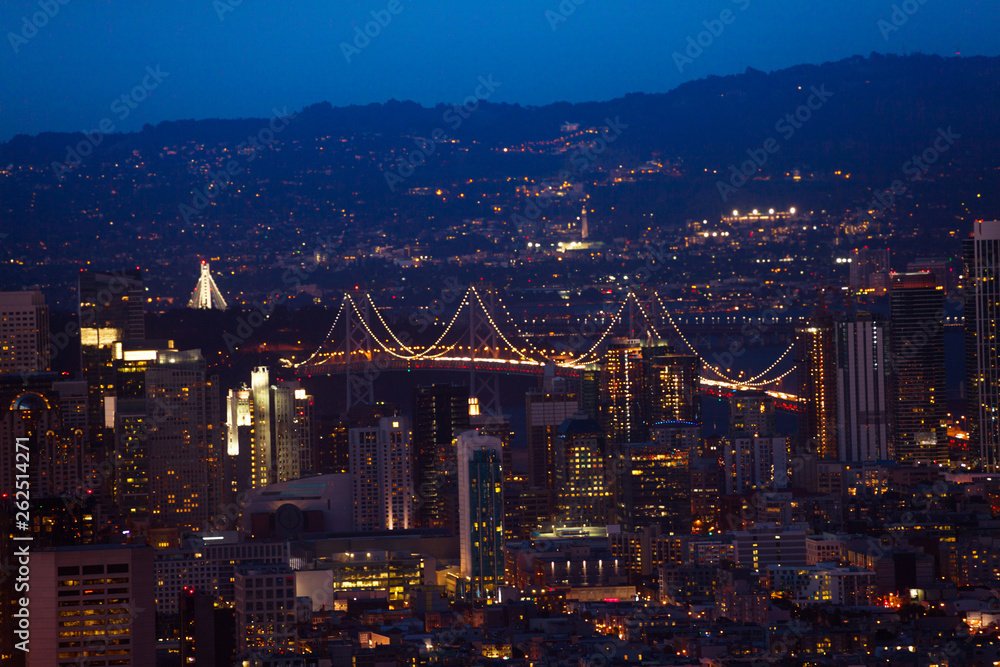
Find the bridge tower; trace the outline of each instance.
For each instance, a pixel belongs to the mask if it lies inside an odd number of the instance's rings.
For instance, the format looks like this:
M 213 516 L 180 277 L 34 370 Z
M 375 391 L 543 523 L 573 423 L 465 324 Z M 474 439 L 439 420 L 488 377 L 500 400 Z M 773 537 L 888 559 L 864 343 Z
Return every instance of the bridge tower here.
M 645 295 L 648 300 L 648 304 L 641 300 L 638 293 L 630 290 L 627 297 L 627 304 L 628 308 L 626 325 L 628 329 L 628 338 L 641 340 L 645 343 L 652 343 L 660 339 L 660 333 L 656 325 L 657 320 L 656 301 L 655 296 Z
M 366 293 L 360 293 L 357 299 L 353 299 L 349 294 L 345 294 L 344 312 L 345 316 L 345 358 L 346 402 L 348 411 L 357 405 L 374 404 L 374 382 L 377 372 L 374 362 L 374 345 L 369 331 L 370 299 Z M 355 365 L 363 367 L 361 372 L 353 371 Z
M 495 304 L 495 295 L 492 286 L 488 285 L 481 289 L 471 288 L 471 297 L 469 301 L 469 344 L 471 361 L 470 366 L 470 396 L 478 399 L 479 413 L 490 420 L 503 421 L 499 387 L 499 378 L 497 374 L 489 371 L 476 371 L 476 359 L 496 359 L 500 357 L 500 353 L 493 315 Z

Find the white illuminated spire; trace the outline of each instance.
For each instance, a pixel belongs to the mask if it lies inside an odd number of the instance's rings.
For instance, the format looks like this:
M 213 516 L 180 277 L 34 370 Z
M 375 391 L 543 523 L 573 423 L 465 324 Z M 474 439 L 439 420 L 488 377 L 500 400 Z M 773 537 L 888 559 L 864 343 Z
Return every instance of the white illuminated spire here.
M 226 309 L 227 305 L 219 290 L 210 274 L 210 267 L 208 262 L 203 260 L 201 264 L 201 271 L 199 279 L 188 305 L 189 308 L 202 309 L 209 309 L 216 308 L 222 310 Z

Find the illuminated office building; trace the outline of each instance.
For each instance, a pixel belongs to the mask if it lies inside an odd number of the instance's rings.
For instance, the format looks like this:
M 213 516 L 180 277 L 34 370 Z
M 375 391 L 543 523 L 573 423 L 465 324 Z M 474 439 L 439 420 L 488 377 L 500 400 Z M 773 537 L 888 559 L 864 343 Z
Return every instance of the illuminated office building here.
M 19 292 L 0 292 L 0 374 L 45 372 L 49 370 L 49 312 L 42 293 L 38 291 L 23 291 Z
M 269 367 L 259 367 L 252 370 L 249 398 L 252 411 L 252 451 L 250 463 L 250 478 L 252 488 L 259 488 L 271 484 L 300 478 L 305 470 L 315 467 L 313 460 L 315 449 L 315 427 L 312 411 L 313 399 L 298 382 L 271 381 Z
M 723 489 L 726 495 L 738 495 L 753 491 L 788 488 L 788 443 L 784 437 L 738 435 L 729 437 L 724 441 L 723 462 Z
M 28 664 L 67 667 L 82 665 L 156 665 L 155 611 L 153 562 L 154 550 L 150 547 L 96 545 L 33 551 L 31 558 L 31 638 Z
M 968 413 L 970 442 L 983 464 L 991 473 L 1000 470 L 1000 420 L 997 413 L 1000 408 L 1000 353 L 997 348 L 1000 322 L 1000 221 L 976 221 L 972 235 L 963 242 L 963 278 L 965 293 L 966 388 L 968 399 Z
M 154 527 L 202 527 L 221 500 L 223 439 L 220 427 L 217 377 L 208 377 L 206 363 L 198 350 L 179 351 L 168 345 L 163 349 L 129 349 L 121 344 L 115 344 L 116 395 L 111 403 L 115 433 L 115 500 L 123 516 L 132 521 L 147 522 Z
M 892 392 L 890 456 L 895 460 L 904 463 L 929 462 L 944 462 L 948 460 L 947 435 L 944 423 L 946 411 L 943 314 L 944 290 L 938 286 L 935 276 L 929 273 L 893 273 L 891 277 L 891 364 Z
M 354 528 L 358 531 L 379 531 L 408 529 L 413 527 L 413 499 L 409 421 L 402 417 L 384 417 L 379 420 L 377 427 L 357 427 L 349 429 L 349 466 L 353 492 L 354 514 Z
M 604 443 L 604 436 L 599 424 L 584 413 L 578 413 L 563 422 L 558 429 L 553 448 L 552 467 L 552 494 L 555 508 L 554 519 L 559 525 L 604 525 L 608 522 L 611 500 L 606 477 L 606 453 Z
M 226 448 L 224 463 L 224 494 L 226 502 L 230 502 L 242 492 L 252 487 L 252 462 L 255 449 L 255 433 L 253 419 L 253 403 L 251 390 L 245 384 L 240 390 L 229 390 L 226 400 L 225 414 Z
M 579 407 L 577 394 L 567 389 L 565 378 L 553 377 L 544 378 L 545 387 L 529 389 L 526 397 L 527 438 L 529 462 L 529 479 L 532 486 L 544 488 L 551 492 L 556 489 L 557 483 L 554 477 L 556 472 L 556 449 L 560 426 L 568 419 L 578 412 Z
M 414 491 L 421 497 L 421 504 L 417 510 L 416 527 L 426 528 L 447 527 L 454 531 L 457 527 L 457 492 L 455 484 L 455 437 L 470 428 L 470 400 L 468 387 L 448 384 L 436 384 L 431 386 L 418 387 L 413 393 L 413 414 L 412 467 Z
M 682 422 L 701 423 L 700 379 L 701 375 L 701 361 L 697 356 L 675 353 L 669 346 L 652 346 L 643 349 L 646 354 L 646 423 L 652 425 L 664 422 Z
M 60 398 L 54 374 L 37 374 L 22 378 L 13 376 L 0 378 L 0 452 L 0 492 L 13 495 L 18 475 L 27 474 L 32 499 L 69 494 L 75 497 L 80 486 L 92 473 L 91 458 L 83 445 L 85 436 L 83 430 L 66 425 L 60 406 Z M 14 447 L 18 439 L 22 439 L 23 448 Z M 27 463 L 23 457 L 26 453 L 28 457 Z
M 774 399 L 761 390 L 736 390 L 730 399 L 730 434 L 769 436 L 774 434 Z
M 103 455 L 108 455 L 113 448 L 113 421 L 110 416 L 113 408 L 105 405 L 105 397 L 113 397 L 115 393 L 114 343 L 141 342 L 145 339 L 143 302 L 145 298 L 142 273 L 138 269 L 109 273 L 81 271 L 78 284 L 80 341 L 81 345 L 81 363 L 83 378 L 88 384 L 88 424 L 90 443 Z
M 618 338 L 611 341 L 606 352 L 600 375 L 601 395 L 601 422 L 612 448 L 627 442 L 644 442 L 646 438 L 646 423 L 644 411 L 645 387 L 645 377 L 643 359 L 643 349 L 639 340 Z
M 642 443 L 626 443 L 620 446 L 619 463 L 616 467 L 618 492 L 617 496 L 618 518 L 625 532 L 634 533 L 645 527 L 659 526 L 664 532 L 689 533 L 691 529 L 690 459 L 697 448 L 699 428 L 696 424 L 681 422 L 657 424 L 653 429 L 658 441 Z
M 283 653 L 294 653 L 298 647 L 296 623 L 296 593 L 294 572 L 286 565 L 280 564 L 248 565 L 237 567 L 235 574 L 235 601 L 236 631 L 238 659 L 253 654 L 266 656 Z
M 837 384 L 835 331 L 832 319 L 827 314 L 817 313 L 810 318 L 806 325 L 796 329 L 797 360 L 800 383 L 799 395 L 803 410 L 799 417 L 800 437 L 820 459 L 837 459 Z
M 296 587 L 301 596 L 313 597 L 313 608 L 322 607 L 321 595 L 317 595 L 317 589 L 331 591 L 335 599 L 384 599 L 392 610 L 407 608 L 407 602 L 412 591 L 421 585 L 434 585 L 436 581 L 435 570 L 436 560 L 432 557 L 406 551 L 400 552 L 377 549 L 367 549 L 344 553 L 335 553 L 315 561 L 313 570 L 296 572 Z
M 883 461 L 888 459 L 889 423 L 889 343 L 888 330 L 881 316 L 865 314 L 836 325 L 837 346 L 838 436 L 839 460 L 848 462 Z
M 467 431 L 457 436 L 456 455 L 458 467 L 460 561 L 462 577 L 468 582 L 468 592 L 473 598 L 493 598 L 504 581 L 504 541 L 503 528 L 504 508 L 503 497 L 502 446 L 498 438 L 482 435 L 475 431 Z

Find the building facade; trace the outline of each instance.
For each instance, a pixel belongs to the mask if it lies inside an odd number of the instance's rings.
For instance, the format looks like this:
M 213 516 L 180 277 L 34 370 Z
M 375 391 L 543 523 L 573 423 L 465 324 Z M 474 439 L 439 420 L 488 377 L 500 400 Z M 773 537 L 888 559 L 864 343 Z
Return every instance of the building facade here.
M 837 323 L 837 374 L 836 379 L 839 420 L 837 429 L 839 460 L 852 462 L 889 460 L 889 343 L 888 330 L 882 318 L 874 315 L 860 315 L 853 320 Z
M 467 431 L 458 436 L 456 451 L 458 466 L 461 572 L 468 585 L 468 593 L 475 598 L 491 598 L 504 581 L 504 540 L 503 529 L 504 507 L 503 498 L 502 445 L 498 438 L 480 435 L 477 431 Z
M 0 292 L 0 374 L 45 372 L 49 370 L 49 313 L 43 294 L 39 291 L 24 291 L 20 292 Z
M 907 273 L 891 275 L 891 374 L 892 418 L 891 457 L 902 463 L 946 462 L 948 458 L 947 433 L 944 423 L 946 412 L 943 311 L 944 293 L 932 273 Z
M 967 361 L 966 380 L 970 441 L 987 471 L 996 472 L 1000 467 L 1000 421 L 997 411 L 1000 406 L 1000 350 L 998 341 L 1000 316 L 1000 221 L 976 221 L 971 237 L 965 240 L 963 248 L 963 279 L 965 291 L 965 337 Z
M 379 531 L 408 529 L 413 527 L 413 499 L 409 421 L 402 417 L 382 417 L 375 428 L 356 427 L 349 430 L 349 463 L 353 495 L 355 531 Z

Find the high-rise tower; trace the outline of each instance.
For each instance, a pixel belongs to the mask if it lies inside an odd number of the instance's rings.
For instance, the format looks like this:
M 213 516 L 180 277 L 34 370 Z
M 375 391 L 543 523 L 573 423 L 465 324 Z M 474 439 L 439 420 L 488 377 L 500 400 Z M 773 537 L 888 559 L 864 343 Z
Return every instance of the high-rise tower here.
M 701 423 L 701 399 L 699 390 L 701 371 L 701 362 L 696 355 L 681 354 L 674 352 L 672 348 L 665 346 L 651 346 L 644 349 L 646 372 L 646 395 L 645 418 L 650 427 L 663 421 Z
M 405 530 L 412 527 L 412 478 L 410 468 L 410 432 L 408 420 L 402 417 L 382 417 L 376 427 L 358 427 L 349 429 L 349 461 L 354 501 L 354 530 L 365 531 Z
M 805 442 L 809 443 L 820 459 L 837 459 L 836 415 L 837 399 L 835 340 L 833 320 L 823 312 L 813 315 L 805 325 L 796 329 L 800 383 L 800 397 L 804 404 L 804 411 L 800 419 L 800 435 Z
M 1000 321 L 1000 221 L 977 221 L 969 238 L 965 240 L 963 248 L 963 279 L 965 291 L 966 379 L 970 441 L 972 447 L 977 448 L 980 459 L 988 471 L 995 472 L 1000 468 L 1000 422 L 997 411 L 1000 406 L 1000 350 L 998 340 Z
M 458 435 L 456 450 L 458 474 L 460 541 L 462 575 L 468 580 L 470 595 L 479 598 L 492 597 L 504 580 L 504 548 L 503 525 L 504 509 L 502 489 L 502 444 L 498 438 L 482 435 L 477 431 L 467 431 Z
M 891 311 L 892 419 L 891 457 L 900 462 L 943 462 L 948 458 L 946 429 L 943 424 L 946 413 L 943 313 L 944 293 L 932 273 L 894 273 L 891 277 Z
M 143 303 L 145 291 L 141 272 L 137 269 L 110 273 L 87 271 L 80 272 L 78 288 L 82 375 L 88 386 L 87 418 L 90 442 L 100 455 L 108 455 L 113 448 L 113 424 L 110 420 L 111 406 L 106 411 L 105 398 L 115 395 L 113 352 L 114 344 L 143 341 L 145 336 Z
M 222 492 L 222 435 L 220 431 L 217 378 L 208 376 L 205 361 L 198 350 L 179 351 L 175 349 L 126 349 L 116 344 L 116 397 L 114 413 L 116 452 L 115 498 L 124 518 L 163 527 L 202 527 L 219 504 Z
M 644 411 L 645 397 L 645 375 L 641 343 L 637 340 L 620 338 L 612 340 L 608 347 L 600 375 L 601 397 L 601 423 L 608 438 L 609 447 L 613 449 L 622 443 L 646 441 L 647 430 Z
M 457 385 L 438 384 L 431 386 L 419 387 L 414 391 L 412 459 L 412 469 L 414 477 L 414 490 L 421 502 L 416 511 L 417 526 L 425 528 L 438 527 L 456 528 L 455 453 L 454 441 L 457 436 L 470 428 L 469 403 L 469 388 Z
M 0 374 L 11 373 L 29 373 L 49 371 L 49 314 L 43 294 L 38 291 L 23 291 L 21 292 L 0 292 Z
M 861 314 L 851 320 L 838 323 L 836 327 L 838 420 L 837 438 L 840 461 L 856 462 L 888 460 L 889 422 L 889 343 L 887 326 L 879 315 Z
M 227 306 L 226 302 L 222 296 L 210 273 L 210 266 L 208 262 L 203 260 L 201 264 L 200 276 L 188 304 L 188 308 L 201 309 L 213 309 L 226 310 Z
M 532 486 L 543 487 L 551 492 L 555 490 L 557 485 L 554 477 L 557 468 L 556 459 L 556 447 L 559 427 L 579 410 L 577 395 L 567 388 L 565 378 L 545 376 L 542 387 L 529 390 L 526 396 L 527 441 L 528 447 L 530 481 Z

